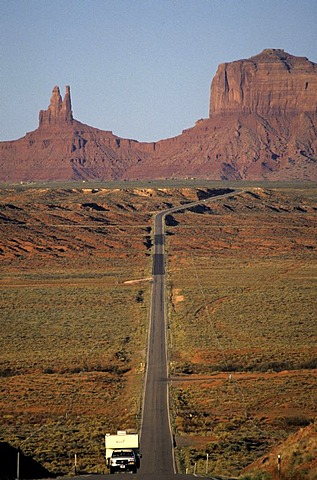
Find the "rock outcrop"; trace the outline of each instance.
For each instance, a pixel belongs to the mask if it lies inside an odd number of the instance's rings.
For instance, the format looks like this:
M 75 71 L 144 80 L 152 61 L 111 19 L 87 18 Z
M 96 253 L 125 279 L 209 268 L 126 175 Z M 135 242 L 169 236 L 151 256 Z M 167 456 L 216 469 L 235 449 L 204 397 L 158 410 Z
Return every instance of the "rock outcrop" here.
M 66 123 L 71 125 L 73 118 L 71 103 L 70 86 L 66 86 L 66 91 L 63 101 L 61 96 L 59 87 L 55 86 L 53 89 L 50 101 L 50 104 L 47 110 L 41 110 L 39 113 L 39 127 L 47 126 Z
M 280 49 L 266 49 L 261 53 L 246 60 L 241 60 L 230 63 L 224 63 L 219 66 L 211 85 L 209 117 L 215 114 L 252 113 L 264 116 L 297 114 L 306 112 L 317 113 L 317 64 L 312 63 L 306 57 L 296 57 L 287 53 Z
M 69 86 L 62 101 L 59 87 L 54 87 L 49 108 L 40 112 L 38 129 L 15 141 L 0 143 L 0 181 L 71 180 L 116 180 L 195 177 L 216 180 L 286 180 L 317 181 L 317 65 L 303 57 L 295 57 L 281 50 L 269 49 L 249 59 L 220 65 L 211 85 L 210 110 L 209 118 L 197 121 L 194 127 L 184 130 L 180 136 L 153 143 L 142 143 L 132 140 L 119 138 L 110 132 L 91 127 L 73 119 Z

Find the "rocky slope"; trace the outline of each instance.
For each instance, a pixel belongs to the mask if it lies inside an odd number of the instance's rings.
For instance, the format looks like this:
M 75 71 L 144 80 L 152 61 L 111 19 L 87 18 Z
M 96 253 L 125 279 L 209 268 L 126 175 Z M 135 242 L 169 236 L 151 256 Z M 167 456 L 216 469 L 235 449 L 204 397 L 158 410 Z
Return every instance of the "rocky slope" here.
M 310 425 L 289 436 L 285 441 L 270 451 L 269 454 L 265 455 L 256 461 L 244 470 L 244 473 L 255 474 L 260 472 L 269 474 L 271 478 L 294 479 L 309 479 L 313 480 L 316 476 L 317 462 L 317 428 L 316 421 Z M 278 456 L 280 456 L 280 460 L 278 462 Z
M 197 121 L 195 126 L 184 131 L 179 136 L 153 143 L 143 143 L 128 139 L 119 138 L 109 131 L 104 131 L 82 124 L 73 118 L 69 85 L 63 100 L 58 87 L 54 87 L 49 107 L 39 113 L 39 128 L 18 140 L 0 143 L 0 181 L 66 180 L 91 179 L 107 180 L 124 179 L 182 178 L 189 177 L 229 180 L 239 179 L 254 180 L 317 180 L 317 65 L 303 57 L 295 57 L 281 50 L 268 49 L 252 58 L 220 65 L 211 85 L 209 118 Z

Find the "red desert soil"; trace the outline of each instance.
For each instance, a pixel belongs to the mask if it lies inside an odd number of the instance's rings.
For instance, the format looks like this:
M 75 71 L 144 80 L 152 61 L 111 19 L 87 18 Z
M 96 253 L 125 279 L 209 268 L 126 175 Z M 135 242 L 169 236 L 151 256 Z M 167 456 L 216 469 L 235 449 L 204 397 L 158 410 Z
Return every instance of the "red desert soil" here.
M 104 432 L 122 427 L 138 428 L 150 295 L 151 258 L 153 213 L 210 194 L 208 188 L 139 188 L 113 189 L 89 187 L 44 188 L 15 186 L 0 190 L 1 311 L 4 336 L 1 345 L 1 407 L 4 413 L 1 422 L 1 439 L 18 447 L 21 441 L 25 452 L 56 473 L 70 473 L 72 456 L 77 449 L 83 473 L 104 471 L 102 439 Z M 314 186 L 276 186 L 268 188 L 248 188 L 241 196 L 217 201 L 184 213 L 175 213 L 167 224 L 168 282 L 170 305 L 170 328 L 175 342 L 171 344 L 171 384 L 175 397 L 173 407 L 177 446 L 184 449 L 184 460 L 188 465 L 211 448 L 220 473 L 240 474 L 247 465 L 257 470 L 272 472 L 276 448 L 283 453 L 284 466 L 301 468 L 301 476 L 288 478 L 307 478 L 316 471 L 313 456 L 313 423 L 302 429 L 296 422 L 311 421 L 316 417 L 316 367 L 300 368 L 316 354 L 316 334 L 310 321 L 311 292 L 315 284 L 317 216 L 316 191 Z M 284 345 L 282 337 L 290 327 L 297 334 L 296 341 L 290 345 L 291 359 L 299 368 L 275 369 L 265 368 L 271 348 L 262 349 L 260 344 L 250 345 L 250 338 L 238 345 L 225 345 L 225 356 L 242 370 L 222 371 L 222 355 L 205 336 L 206 307 L 197 288 L 195 264 L 207 293 L 207 308 L 221 330 L 238 332 L 243 341 L 244 330 L 225 320 L 227 311 L 241 301 L 256 298 L 267 305 L 266 293 L 276 281 L 285 295 L 292 288 L 291 308 L 303 317 L 299 325 L 286 308 L 284 317 L 291 322 L 276 339 Z M 247 438 L 246 430 L 252 437 L 252 450 L 242 458 L 234 450 L 230 450 L 230 462 L 222 463 L 227 456 L 213 445 L 215 440 L 226 450 Z M 273 351 L 281 365 L 285 362 L 284 353 L 274 345 Z M 247 371 L 255 358 L 264 369 Z M 306 458 L 299 444 L 307 433 Z M 290 442 L 299 453 L 289 460 Z M 246 393 L 246 402 L 242 404 L 239 390 Z M 73 443 L 67 438 L 70 430 L 74 436 Z M 120 411 L 122 403 L 128 406 L 125 412 Z M 308 472 L 304 477 L 304 464 Z

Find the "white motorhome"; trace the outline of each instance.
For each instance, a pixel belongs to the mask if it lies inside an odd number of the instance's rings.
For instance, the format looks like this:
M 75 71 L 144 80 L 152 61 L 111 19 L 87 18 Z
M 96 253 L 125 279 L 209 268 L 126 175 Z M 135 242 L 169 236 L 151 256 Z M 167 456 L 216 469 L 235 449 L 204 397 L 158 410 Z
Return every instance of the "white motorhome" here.
M 117 471 L 130 471 L 135 474 L 140 465 L 139 440 L 138 434 L 134 433 L 128 433 L 125 431 L 117 431 L 117 434 L 113 435 L 109 433 L 105 435 L 106 463 L 111 475 Z

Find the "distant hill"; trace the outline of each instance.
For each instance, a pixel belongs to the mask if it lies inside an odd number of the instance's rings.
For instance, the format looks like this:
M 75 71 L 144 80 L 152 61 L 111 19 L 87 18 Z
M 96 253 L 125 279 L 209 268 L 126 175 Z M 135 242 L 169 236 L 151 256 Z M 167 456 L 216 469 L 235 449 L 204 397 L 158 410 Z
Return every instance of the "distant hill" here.
M 306 58 L 293 56 L 280 49 L 267 49 L 253 57 L 219 65 L 217 72 L 211 84 L 209 118 L 198 120 L 195 125 L 173 138 L 150 143 L 121 138 L 108 131 L 102 131 L 73 119 L 69 85 L 63 100 L 57 85 L 53 90 L 49 108 L 39 112 L 39 128 L 20 139 L 0 143 L 0 181 L 75 180 L 100 180 L 178 178 L 193 177 L 220 180 L 288 180 L 317 181 L 317 65 Z

